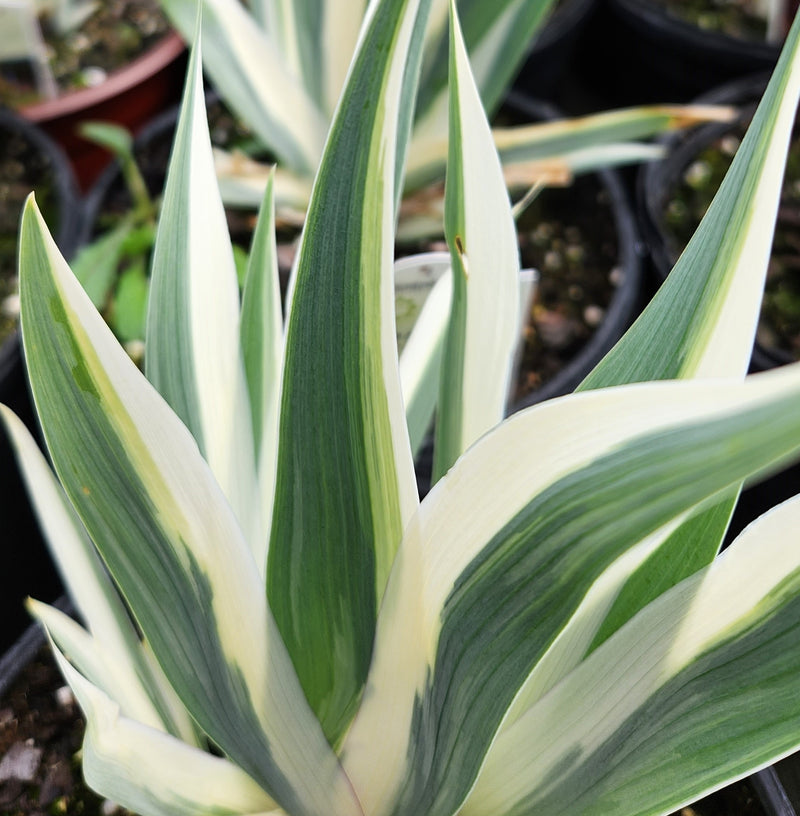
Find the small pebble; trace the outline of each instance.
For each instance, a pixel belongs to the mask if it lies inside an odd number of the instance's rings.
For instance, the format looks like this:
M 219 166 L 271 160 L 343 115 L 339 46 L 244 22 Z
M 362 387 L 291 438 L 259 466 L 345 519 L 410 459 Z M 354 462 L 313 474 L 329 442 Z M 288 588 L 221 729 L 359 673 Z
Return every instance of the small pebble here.
M 687 169 L 684 174 L 684 180 L 686 184 L 694 189 L 699 188 L 706 184 L 711 174 L 711 167 L 708 162 L 699 160 L 692 163 Z
M 83 82 L 86 87 L 95 87 L 101 84 L 106 80 L 108 75 L 106 71 L 99 67 L 93 66 L 87 66 L 81 73 Z
M 565 254 L 567 259 L 570 264 L 576 265 L 582 263 L 584 259 L 584 251 L 583 247 L 577 244 L 570 244 L 566 246 Z
M 606 312 L 600 307 L 596 305 L 589 305 L 584 310 L 583 317 L 586 324 L 591 327 L 597 327 L 603 320 Z
M 0 762 L 0 782 L 11 780 L 18 780 L 24 782 L 30 782 L 34 780 L 42 758 L 43 749 L 37 747 L 30 741 L 14 743 Z
M 624 281 L 625 277 L 625 273 L 621 267 L 613 267 L 609 274 L 609 281 L 613 286 L 617 287 L 621 285 Z
M 733 156 L 737 151 L 742 141 L 738 137 L 731 134 L 724 137 L 720 140 L 720 149 L 722 153 L 729 156 Z
M 546 270 L 553 271 L 557 271 L 563 267 L 563 259 L 560 253 L 550 249 L 545 255 L 543 261 L 543 266 Z
M 63 708 L 67 708 L 75 704 L 75 699 L 72 691 L 70 687 L 65 684 L 55 691 L 55 698 L 58 705 Z
M 13 319 L 18 318 L 20 311 L 20 299 L 18 294 L 12 294 L 5 297 L 0 304 L 0 314 L 5 317 Z

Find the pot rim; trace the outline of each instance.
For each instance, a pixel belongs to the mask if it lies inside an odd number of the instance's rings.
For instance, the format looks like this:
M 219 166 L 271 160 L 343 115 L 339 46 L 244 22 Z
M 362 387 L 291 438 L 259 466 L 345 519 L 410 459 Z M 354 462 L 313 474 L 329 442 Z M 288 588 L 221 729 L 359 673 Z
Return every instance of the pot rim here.
M 47 100 L 21 107 L 18 112 L 25 118 L 36 123 L 46 123 L 98 105 L 122 94 L 157 74 L 181 55 L 186 49 L 185 43 L 176 31 L 171 31 L 144 53 L 126 65 L 110 73 L 106 79 L 97 86 L 69 91 L 52 100 Z

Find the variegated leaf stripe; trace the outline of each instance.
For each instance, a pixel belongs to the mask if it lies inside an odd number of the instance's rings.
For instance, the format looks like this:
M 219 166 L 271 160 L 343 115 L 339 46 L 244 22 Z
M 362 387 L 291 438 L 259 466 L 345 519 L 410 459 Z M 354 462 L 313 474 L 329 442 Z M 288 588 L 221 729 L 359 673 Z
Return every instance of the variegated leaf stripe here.
M 349 67 L 357 48 L 358 38 L 367 10 L 368 0 L 323 0 L 324 10 L 321 16 L 320 44 L 319 51 L 322 57 L 321 78 L 323 83 L 322 92 L 322 106 L 327 115 L 332 116 L 344 86 Z
M 532 39 L 554 5 L 554 0 L 500 0 L 490 3 L 479 0 L 458 0 L 458 10 L 471 62 L 485 108 L 490 114 L 494 112 L 520 66 Z M 420 87 L 418 118 L 422 120 L 440 107 L 447 91 L 449 57 L 447 27 L 441 26 L 438 43 L 428 43 L 429 51 Z
M 187 429 L 127 357 L 72 275 L 31 200 L 24 210 L 20 242 L 20 277 L 23 340 L 34 397 L 56 472 L 171 684 L 195 720 L 217 745 L 290 811 L 310 816 L 325 809 L 344 814 L 359 814 L 360 808 L 306 701 L 268 608 L 259 572 L 231 510 Z
M 229 106 L 251 127 L 258 137 L 288 168 L 305 175 L 312 175 L 318 163 L 327 130 L 327 119 L 304 89 L 300 81 L 284 62 L 280 51 L 238 0 L 202 0 L 202 12 L 205 68 Z M 197 0 L 162 0 L 162 6 L 176 27 L 189 42 L 193 40 L 197 18 Z
M 509 728 L 524 715 L 529 708 L 585 658 L 600 625 L 606 616 L 621 588 L 634 570 L 678 527 L 687 514 L 683 514 L 649 536 L 612 563 L 592 586 L 568 623 L 561 631 L 528 676 L 503 719 L 500 733 Z
M 747 135 L 722 186 L 701 225 L 663 287 L 631 329 L 579 388 L 593 388 L 633 381 L 687 377 L 743 376 L 747 369 L 766 274 L 787 149 L 800 92 L 800 61 L 796 58 L 799 26 L 795 23 L 779 63 Z M 713 507 L 675 532 L 659 551 L 633 575 L 604 622 L 595 645 L 662 591 L 711 561 L 720 546 L 738 495 L 736 486 Z
M 515 349 L 518 341 L 519 287 L 520 262 L 516 231 L 500 163 L 493 145 L 492 137 L 471 72 L 453 3 L 451 7 L 450 149 L 445 192 L 445 231 L 452 258 L 453 296 L 449 325 L 444 345 L 434 461 L 434 480 L 438 479 L 468 446 L 503 419 Z
M 277 805 L 249 776 L 229 760 L 209 754 L 123 715 L 116 703 L 75 669 L 60 648 L 50 641 L 59 666 L 70 685 L 87 719 L 82 756 L 82 767 L 87 782 L 94 790 L 141 816 L 237 816 L 273 811 Z
M 795 542 L 800 515 L 800 499 L 794 498 L 757 521 L 709 567 L 684 581 L 650 604 L 546 696 L 494 744 L 477 785 L 462 812 L 469 816 L 503 813 L 519 816 L 543 812 L 602 813 L 612 816 L 667 813 L 796 749 L 800 743 L 800 696 L 796 691 L 800 670 L 800 554 Z
M 14 449 L 30 498 L 51 553 L 66 586 L 87 626 L 107 657 L 106 665 L 114 671 L 129 703 L 124 709 L 132 716 L 191 742 L 194 738 L 193 727 L 184 708 L 143 649 L 125 608 L 100 559 L 34 439 L 21 421 L 6 406 L 0 406 L 0 414 Z
M 771 462 L 782 461 L 800 449 L 800 420 L 791 406 L 800 387 L 800 368 L 793 367 L 746 382 L 656 383 L 580 394 L 544 403 L 509 419 L 474 445 L 426 497 L 401 546 L 379 617 L 375 654 L 360 710 L 343 747 L 343 762 L 369 814 L 453 814 L 469 791 L 497 728 L 521 685 L 603 572 L 618 557 L 682 513 Z
M 398 111 L 409 36 L 427 10 L 427 0 L 387 0 L 374 4 L 325 152 L 307 216 L 292 295 L 285 358 L 275 510 L 269 550 L 268 591 L 270 602 L 308 698 L 333 743 L 350 720 L 370 659 L 377 607 L 402 532 L 418 501 L 399 382 L 394 319 L 394 294 L 392 278 L 395 146 Z
M 239 294 L 233 256 L 224 209 L 218 193 L 204 104 L 199 43 L 190 56 L 187 84 L 166 181 L 152 261 L 151 285 L 146 332 L 145 369 L 148 378 L 189 428 L 233 508 L 262 572 L 264 567 L 267 538 L 262 519 L 250 409 L 239 338 Z
M 274 174 L 270 174 L 251 245 L 243 294 L 239 331 L 251 411 L 254 447 L 257 459 L 258 479 L 258 502 L 262 509 L 263 530 L 270 529 L 277 456 L 281 369 L 283 356 L 283 319 L 281 307 L 275 225 L 274 200 Z M 266 569 L 266 558 L 260 562 Z

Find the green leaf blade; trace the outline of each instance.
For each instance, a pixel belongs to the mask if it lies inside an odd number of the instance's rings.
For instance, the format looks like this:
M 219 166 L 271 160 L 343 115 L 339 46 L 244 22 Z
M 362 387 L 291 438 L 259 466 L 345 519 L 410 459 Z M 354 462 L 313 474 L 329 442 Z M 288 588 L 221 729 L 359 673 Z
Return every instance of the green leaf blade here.
M 639 613 L 497 740 L 480 780 L 464 810 L 470 816 L 500 812 L 520 815 L 568 807 L 574 813 L 653 814 L 670 812 L 798 748 L 800 708 L 794 684 L 798 669 L 797 633 L 800 628 L 800 568 L 793 533 L 800 516 L 800 503 L 796 497 L 762 516 L 709 567 L 677 585 Z M 564 716 L 565 704 L 571 711 L 568 722 Z
M 199 46 L 191 55 L 186 88 L 167 177 L 153 255 L 145 350 L 145 370 L 148 378 L 190 429 L 237 516 L 262 574 L 265 568 L 267 537 L 263 524 L 256 469 L 250 404 L 240 345 L 240 308 L 236 270 L 224 209 L 218 193 L 205 110 Z
M 343 748 L 343 762 L 365 806 L 373 813 L 453 813 L 468 793 L 493 738 L 518 690 L 578 609 L 604 571 L 622 555 L 652 550 L 651 536 L 671 521 L 766 465 L 763 454 L 777 462 L 800 445 L 800 429 L 790 415 L 791 391 L 800 386 L 800 368 L 750 382 L 651 384 L 576 395 L 544 404 L 512 417 L 473 446 L 423 501 L 417 521 L 409 527 L 385 598 L 376 639 L 376 651 L 364 701 Z M 765 444 L 775 428 L 773 421 L 784 425 L 787 434 L 768 453 Z M 389 705 L 393 712 L 391 732 L 383 713 Z M 382 768 L 382 779 L 371 779 L 376 764 Z M 533 476 L 529 463 L 534 460 L 541 464 Z
M 514 354 L 519 335 L 519 255 L 516 232 L 502 171 L 472 75 L 454 9 L 451 3 L 451 41 L 450 150 L 445 195 L 445 230 L 450 248 L 453 279 L 453 297 L 449 328 L 443 351 L 442 378 L 436 429 L 434 479 L 438 479 L 475 440 L 503 420 Z
M 304 230 L 288 322 L 275 511 L 269 549 L 268 596 L 307 695 L 333 743 L 350 719 L 369 664 L 377 607 L 402 530 L 418 502 L 400 389 L 394 326 L 394 295 L 391 277 L 393 249 L 394 178 L 398 111 L 409 38 L 427 2 L 391 0 L 374 5 L 321 165 Z
M 34 397 L 56 472 L 170 682 L 197 723 L 229 757 L 290 810 L 309 816 L 325 807 L 354 816 L 361 810 L 305 699 L 266 604 L 262 579 L 235 517 L 191 435 L 117 344 L 65 263 L 32 201 L 23 212 L 20 259 L 23 338 Z M 287 716 L 298 724 L 297 730 L 284 729 Z
M 628 382 L 673 378 L 743 376 L 747 370 L 761 302 L 789 140 L 800 93 L 800 62 L 797 58 L 800 33 L 800 20 L 796 20 L 779 62 L 752 123 L 723 184 L 701 224 L 667 280 L 634 325 L 580 385 L 578 391 Z M 705 520 L 716 519 L 704 526 L 702 538 L 698 540 L 695 522 L 675 532 L 658 552 L 632 576 L 603 626 L 599 638 L 606 637 L 654 596 L 654 587 L 664 587 L 665 563 L 675 583 L 713 559 L 722 543 L 739 490 L 734 487 Z M 692 558 L 681 557 L 691 547 Z

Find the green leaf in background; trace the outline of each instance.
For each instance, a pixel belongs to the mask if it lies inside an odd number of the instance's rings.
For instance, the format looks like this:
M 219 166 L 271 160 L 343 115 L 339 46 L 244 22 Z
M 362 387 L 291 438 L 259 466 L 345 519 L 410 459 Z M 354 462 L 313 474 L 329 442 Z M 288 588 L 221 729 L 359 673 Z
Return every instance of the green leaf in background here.
M 81 249 L 73 262 L 74 273 L 83 286 L 96 308 L 102 309 L 107 306 L 110 293 L 116 280 L 118 268 L 124 254 L 126 242 L 134 226 L 129 222 L 123 222 L 94 242 Z
M 145 334 L 145 321 L 147 310 L 149 283 L 145 267 L 144 261 L 140 258 L 138 263 L 131 265 L 120 275 L 112 306 L 114 323 L 117 335 L 123 343 L 142 339 Z

